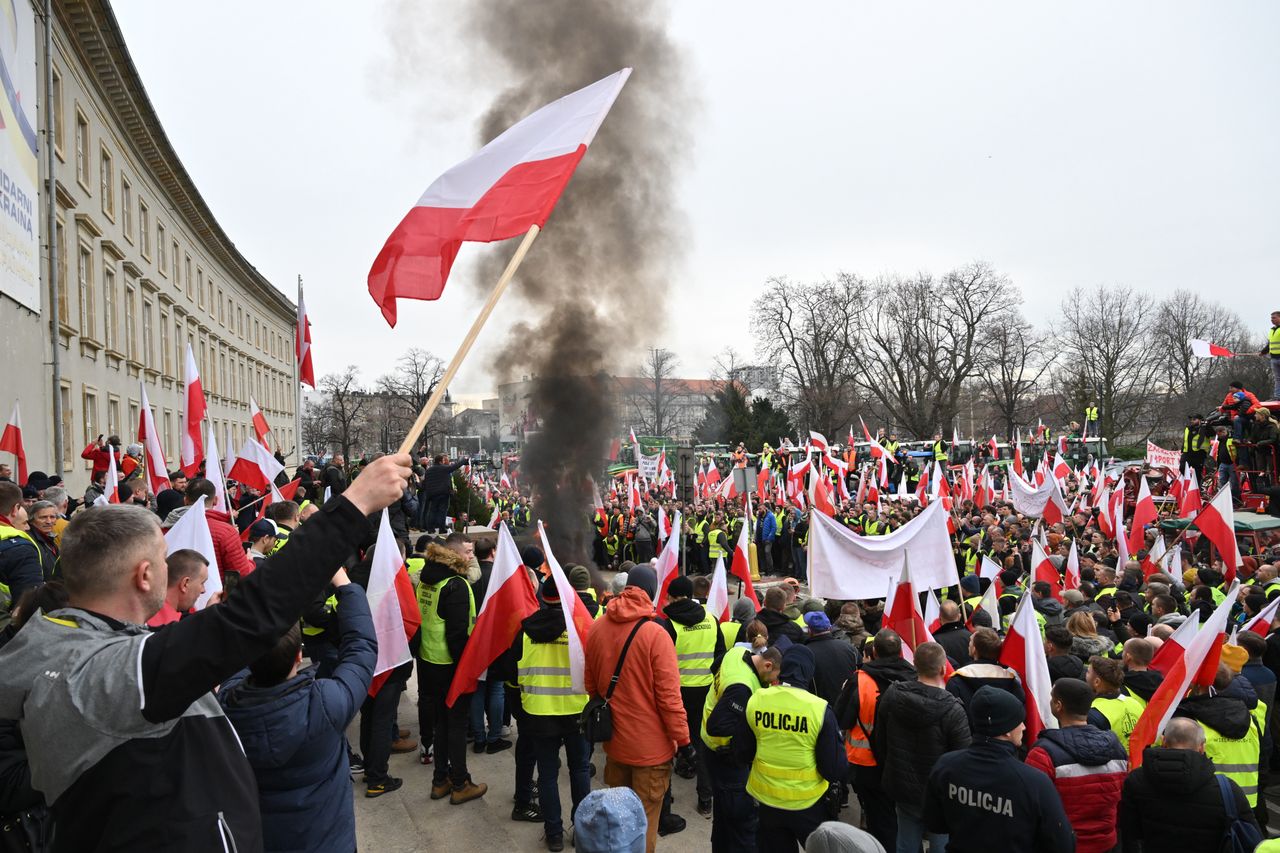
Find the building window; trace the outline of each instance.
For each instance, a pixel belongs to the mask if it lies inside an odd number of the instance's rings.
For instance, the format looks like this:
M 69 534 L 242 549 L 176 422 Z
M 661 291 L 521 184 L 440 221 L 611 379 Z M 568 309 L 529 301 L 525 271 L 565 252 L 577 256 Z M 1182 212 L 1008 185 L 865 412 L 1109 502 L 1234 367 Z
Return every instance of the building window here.
M 168 274 L 166 230 L 162 223 L 157 222 L 157 243 L 156 247 L 157 253 L 158 269 L 161 274 Z
M 87 192 L 90 188 L 89 137 L 89 126 L 87 118 L 77 108 L 76 113 L 76 175 L 78 181 Z
M 159 321 L 161 334 L 161 357 L 163 374 L 166 376 L 173 376 L 173 363 L 171 359 L 169 324 L 169 316 L 167 311 L 161 310 Z
M 171 243 L 171 256 L 173 268 L 173 274 L 175 289 L 181 289 L 180 270 L 179 260 L 180 256 L 180 249 L 178 241 L 175 238 Z
M 185 255 L 184 268 L 184 278 L 186 289 L 186 293 L 189 300 L 192 296 L 192 288 L 193 284 L 192 277 L 192 261 L 190 255 Z
M 204 306 L 204 275 L 202 269 L 197 268 L 197 292 L 196 303 L 198 307 L 203 308 Z
M 80 332 L 81 336 L 93 339 L 95 335 L 96 321 L 92 284 L 92 258 L 91 249 L 83 244 L 79 244 L 78 251 L 77 284 L 78 282 Z
M 109 397 L 107 407 L 107 418 L 106 433 L 108 436 L 113 435 L 119 435 L 120 429 L 120 402 L 118 398 L 114 397 Z
M 152 315 L 153 305 L 151 301 L 144 299 L 142 303 L 142 336 L 143 356 L 142 361 L 145 367 L 150 367 L 154 364 L 153 355 L 153 336 Z
M 216 292 L 217 308 L 217 318 L 220 324 L 225 325 L 225 305 L 223 299 L 223 293 L 221 288 L 219 287 Z
M 83 419 L 83 444 L 88 444 L 95 441 L 99 432 L 97 426 L 97 398 L 95 392 L 85 388 L 82 393 Z
M 62 78 L 60 73 L 55 69 L 53 73 L 52 101 L 51 108 L 53 112 L 54 126 L 54 146 L 59 158 L 63 160 L 64 140 L 63 96 Z
M 181 376 L 185 377 L 186 364 L 185 361 L 185 352 L 183 351 L 182 324 L 180 319 L 175 318 L 174 325 L 173 348 L 175 371 L 175 376 L 179 375 L 177 371 L 181 371 Z
M 237 306 L 236 313 L 236 323 L 235 330 L 241 339 L 245 338 L 244 331 L 244 320 L 243 309 Z
M 59 220 L 55 227 L 58 252 L 58 277 L 56 298 L 59 308 L 60 323 L 67 326 L 71 326 L 71 317 L 69 305 L 69 283 L 67 275 L 67 245 L 65 224 Z
M 64 381 L 60 387 L 60 393 L 62 408 L 60 428 L 61 430 L 63 447 L 68 450 L 74 446 L 73 432 L 74 416 L 72 401 L 72 388 L 70 382 Z M 74 452 L 65 452 L 64 457 L 64 471 L 72 470 L 72 460 L 75 456 Z
M 111 155 L 104 146 L 100 152 L 100 183 L 101 205 L 102 212 L 114 221 L 115 210 L 114 203 L 114 182 L 113 161 Z
M 219 353 L 218 382 L 219 393 L 223 393 L 222 389 L 226 388 L 227 380 L 227 357 L 225 351 Z
M 140 253 L 149 261 L 151 258 L 150 227 L 149 209 L 146 203 L 139 197 L 138 208 L 139 242 Z
M 163 415 L 163 433 L 165 437 L 166 446 L 170 448 L 170 452 L 173 453 L 177 446 L 173 429 L 173 415 L 171 410 L 165 409 Z
M 136 316 L 136 291 L 134 287 L 126 285 L 124 309 L 125 315 L 125 353 L 128 359 L 134 361 L 138 360 L 138 350 Z
M 133 219 L 132 208 L 133 200 L 131 184 L 125 175 L 121 172 L 121 223 L 124 236 L 131 242 L 134 238 L 133 229 Z
M 128 420 L 129 430 L 135 429 L 139 422 L 139 415 L 140 405 L 138 402 L 131 399 L 128 405 Z M 128 442 L 127 437 L 122 436 L 125 440 L 126 445 Z
M 118 313 L 115 277 L 114 270 L 107 264 L 104 256 L 103 277 L 104 337 L 104 343 L 108 349 L 116 349 L 117 345 Z

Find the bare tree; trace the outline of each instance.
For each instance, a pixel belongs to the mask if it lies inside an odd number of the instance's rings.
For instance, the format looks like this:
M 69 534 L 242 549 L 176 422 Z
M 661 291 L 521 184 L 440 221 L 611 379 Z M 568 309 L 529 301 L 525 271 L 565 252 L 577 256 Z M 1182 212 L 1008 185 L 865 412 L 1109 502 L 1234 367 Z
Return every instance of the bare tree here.
M 924 272 L 907 279 L 895 276 L 877 279 L 870 296 L 868 313 L 859 331 L 861 366 L 855 374 L 861 387 L 897 421 L 920 439 L 940 430 L 946 433 L 955 420 L 963 384 L 984 369 L 991 358 L 987 341 L 991 328 L 1015 314 L 1021 296 L 1010 280 L 983 262 L 974 262 L 936 279 Z
M 631 386 L 629 395 L 631 406 L 639 421 L 637 425 L 644 434 L 658 436 L 676 434 L 675 430 L 682 426 L 682 412 L 677 399 L 688 394 L 688 385 L 675 377 L 675 372 L 679 365 L 679 358 L 668 350 L 660 348 L 649 349 L 649 356 L 640 369 L 639 381 Z
M 1232 365 L 1222 358 L 1198 358 L 1192 355 L 1189 343 L 1191 339 L 1209 340 L 1240 352 L 1252 350 L 1252 342 L 1247 328 L 1237 313 L 1222 305 L 1202 299 L 1199 294 L 1179 289 L 1158 304 L 1151 332 L 1153 349 L 1163 360 L 1162 378 L 1170 407 L 1200 409 L 1213 402 L 1218 385 L 1225 385 Z
M 1126 286 L 1098 285 L 1091 289 L 1075 288 L 1061 303 L 1062 326 L 1054 331 L 1060 347 L 1062 371 L 1057 385 L 1068 395 L 1064 403 L 1070 412 L 1080 411 L 1094 399 L 1099 405 L 1101 434 L 1113 442 L 1146 439 L 1154 430 L 1150 412 L 1162 403 L 1155 391 L 1164 366 L 1160 358 L 1153 357 L 1151 329 L 1157 316 L 1153 299 Z
M 422 348 L 409 348 L 398 360 L 394 371 L 379 378 L 377 388 L 386 399 L 386 404 L 380 414 L 379 431 L 389 437 L 394 434 L 404 435 L 425 406 L 443 376 L 445 365 L 440 358 Z M 441 408 L 433 415 L 423 432 L 420 443 L 424 447 L 432 447 L 436 438 L 444 436 L 449 430 L 452 418 Z M 399 444 L 397 440 L 393 442 L 383 442 L 381 446 L 386 449 Z
M 764 293 L 754 302 L 752 327 L 757 339 L 758 355 L 779 368 L 781 393 L 799 428 L 819 429 L 828 435 L 836 435 L 850 423 L 856 408 L 857 393 L 855 351 L 856 333 L 868 294 L 865 283 L 852 274 L 842 273 L 834 279 L 814 284 L 801 284 L 777 277 L 768 280 Z
M 332 437 L 328 412 L 328 400 L 313 400 L 306 403 L 303 410 L 301 420 L 301 440 L 306 452 L 312 455 L 322 455 L 329 447 Z
M 1019 426 L 1028 422 L 1033 414 L 1035 394 L 1041 380 L 1053 365 L 1054 357 L 1044 336 L 1037 334 L 1029 322 L 1017 311 L 1004 314 L 989 325 L 985 331 L 986 362 L 981 373 L 981 386 L 986 401 L 999 419 L 1001 431 L 1010 441 Z
M 350 458 L 352 448 L 358 445 L 361 436 L 362 416 L 370 398 L 368 394 L 359 383 L 359 369 L 352 364 L 339 373 L 328 374 L 321 379 L 319 391 L 326 396 L 332 441 L 340 448 L 345 457 Z

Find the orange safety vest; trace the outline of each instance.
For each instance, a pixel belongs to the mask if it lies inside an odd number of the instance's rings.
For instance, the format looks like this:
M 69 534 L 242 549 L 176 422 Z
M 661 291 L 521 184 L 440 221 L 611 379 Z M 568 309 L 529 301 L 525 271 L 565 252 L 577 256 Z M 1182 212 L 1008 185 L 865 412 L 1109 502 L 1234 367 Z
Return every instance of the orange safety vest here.
M 846 752 L 849 763 L 864 766 L 876 766 L 877 762 L 871 748 L 871 737 L 874 726 L 876 706 L 880 691 L 876 681 L 860 669 L 856 674 L 859 698 L 858 721 L 853 728 L 846 733 Z

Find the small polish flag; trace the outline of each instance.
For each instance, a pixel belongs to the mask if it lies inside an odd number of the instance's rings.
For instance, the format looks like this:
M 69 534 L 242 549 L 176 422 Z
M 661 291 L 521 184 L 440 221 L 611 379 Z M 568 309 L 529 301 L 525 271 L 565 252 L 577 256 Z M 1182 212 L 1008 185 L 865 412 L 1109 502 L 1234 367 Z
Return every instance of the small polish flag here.
M 201 425 L 206 415 L 207 407 L 197 366 L 192 347 L 189 342 L 186 347 L 185 359 L 183 431 L 181 441 L 180 453 L 181 469 L 188 478 L 194 478 L 204 457 L 204 450 Z
M 1047 658 L 1030 593 L 1024 592 L 1005 637 L 1000 656 L 1000 663 L 1014 670 L 1020 677 L 1025 693 L 1026 715 L 1026 742 L 1034 743 L 1042 729 L 1059 727 L 1050 710 L 1051 680 L 1047 665 Z
M 1189 344 L 1192 356 L 1203 358 L 1214 357 L 1233 357 L 1237 354 L 1227 348 L 1213 343 L 1209 341 L 1197 339 L 1190 339 Z
M 816 451 L 822 454 L 826 453 L 828 449 L 828 443 L 824 435 L 816 431 L 810 430 L 810 446 L 811 450 Z
M 568 639 L 571 685 L 575 693 L 584 693 L 585 644 L 593 620 L 585 605 L 568 579 L 551 549 L 541 520 L 538 521 L 538 530 L 546 561 L 558 593 L 564 616 Z
M 1145 527 L 1156 520 L 1158 514 L 1146 476 L 1139 476 L 1140 484 L 1130 528 L 1129 552 L 1135 554 L 1140 551 L 1145 543 Z
M 1057 601 L 1062 602 L 1062 582 L 1059 573 L 1047 555 L 1039 540 L 1032 538 L 1032 551 L 1033 579 L 1038 582 L 1042 581 L 1050 584 L 1052 597 Z
M 1223 562 L 1225 583 L 1230 583 L 1235 580 L 1237 571 L 1242 564 L 1234 528 L 1234 515 L 1231 490 L 1227 488 L 1221 488 L 1207 506 L 1205 506 L 1192 522 L 1216 547 Z
M 707 601 L 707 610 L 722 623 L 728 621 L 731 617 L 731 611 L 728 600 L 727 577 L 723 557 L 717 557 L 712 576 L 712 580 Z
M 982 611 L 986 613 L 990 621 L 990 627 L 998 631 L 1003 627 L 998 601 L 998 583 L 992 583 L 983 594 L 980 600 L 970 613 L 965 623 L 971 628 L 974 626 L 974 617 L 977 612 Z
M 299 382 L 310 385 L 313 389 L 316 387 L 311 354 L 311 346 L 310 323 L 305 306 L 301 284 L 299 280 L 299 290 L 297 310 L 297 320 L 295 332 L 295 354 L 298 362 L 299 376 Z
M 941 628 L 940 603 L 935 591 L 930 589 L 927 594 L 925 602 L 924 622 L 930 633 L 935 633 Z
M 1277 611 L 1280 607 L 1280 596 L 1273 600 L 1254 617 L 1241 626 L 1242 631 L 1251 631 L 1264 638 L 1269 634 L 1272 624 L 1276 618 Z
M 381 514 L 366 593 L 376 635 L 377 655 L 373 673 L 375 677 L 399 666 L 411 659 L 407 636 L 408 626 L 402 614 L 400 601 L 396 593 L 397 574 L 405 571 L 405 564 L 390 526 L 388 511 L 384 508 Z M 421 614 L 419 608 L 414 606 L 413 610 L 420 626 Z
M 1179 516 L 1185 518 L 1193 516 L 1201 510 L 1203 506 L 1197 473 L 1194 468 L 1188 466 L 1186 470 L 1186 480 L 1181 498 L 1179 502 Z
M 148 401 L 144 382 L 140 382 L 141 396 L 140 418 L 138 432 L 138 439 L 143 445 L 146 471 L 153 496 L 169 487 L 168 470 L 158 432 L 155 427 L 153 414 Z
M 212 596 L 223 589 L 216 553 L 206 515 L 206 502 L 198 499 L 164 535 L 167 555 L 183 549 L 195 550 L 208 561 L 208 576 L 203 594 L 197 599 L 194 607 L 198 610 L 204 608 Z
M 367 288 L 391 327 L 397 322 L 397 298 L 438 300 L 463 241 L 486 242 L 509 239 L 544 225 L 630 73 L 627 68 L 541 108 L 500 134 L 471 158 L 455 166 L 436 179 L 391 234 L 370 269 Z
M 99 506 L 119 503 L 119 479 L 114 452 L 109 454 L 108 467 L 104 480 L 104 493 L 95 499 L 94 505 Z
M 1068 556 L 1065 565 L 1065 584 L 1064 588 L 1067 590 L 1079 589 L 1081 582 L 1080 568 L 1077 544 L 1076 540 L 1072 539 Z
M 655 569 L 658 587 L 658 595 L 655 603 L 658 611 L 665 607 L 668 587 L 678 574 L 679 552 L 679 536 L 673 536 L 668 539 L 659 556 Z M 680 523 L 680 512 L 675 512 L 675 519 L 677 530 Z
M 228 474 L 228 478 L 261 492 L 266 490 L 284 468 L 264 446 L 255 440 L 246 440 L 245 444 Z
M 219 459 L 219 452 L 216 440 L 216 436 L 212 424 L 209 424 L 205 472 L 206 478 L 213 483 L 215 490 L 215 508 L 221 511 L 227 511 L 229 508 L 223 471 Z
M 23 442 L 19 403 L 15 400 L 11 416 L 0 437 L 0 452 L 9 452 L 15 456 L 19 484 L 26 484 L 28 477 L 27 460 Z M 110 455 L 114 461 L 114 452 Z
M 252 397 L 250 397 L 249 403 L 252 422 L 255 434 L 258 440 L 264 448 L 270 449 L 267 439 L 270 429 L 265 417 Z
M 1183 654 L 1200 627 L 1200 614 L 1198 610 L 1192 610 L 1189 615 L 1160 646 L 1148 667 L 1163 674 L 1167 674 L 1173 662 Z
M 751 507 L 749 497 L 744 506 L 744 517 L 738 541 L 735 545 L 729 570 L 731 574 L 740 579 L 742 595 L 749 600 L 759 613 L 760 608 L 755 594 L 751 576 L 749 557 Z

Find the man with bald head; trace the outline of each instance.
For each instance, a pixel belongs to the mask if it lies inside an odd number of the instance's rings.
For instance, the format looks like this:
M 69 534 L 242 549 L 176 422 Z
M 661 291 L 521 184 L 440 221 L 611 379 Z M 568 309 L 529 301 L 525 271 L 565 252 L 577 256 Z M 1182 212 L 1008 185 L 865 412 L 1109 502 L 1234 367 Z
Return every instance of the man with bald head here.
M 401 455 L 372 462 L 359 479 L 292 537 L 290 547 L 271 557 L 243 581 L 227 602 L 212 606 L 152 633 L 144 624 L 162 608 L 168 587 L 167 547 L 156 516 L 141 506 L 94 507 L 77 514 L 64 532 L 60 564 L 70 601 L 67 607 L 34 616 L 0 654 L 0 719 L 19 720 L 28 752 L 32 786 L 44 795 L 58 829 L 55 849 L 181 851 L 261 850 L 263 845 L 256 782 L 244 754 L 211 689 L 270 650 L 369 535 L 368 516 L 400 499 L 409 475 L 409 456 Z
M 972 661 L 969 653 L 970 633 L 964 622 L 962 611 L 957 603 L 947 600 L 941 603 L 939 611 L 941 624 L 933 639 L 943 647 L 954 668 L 963 667 Z

